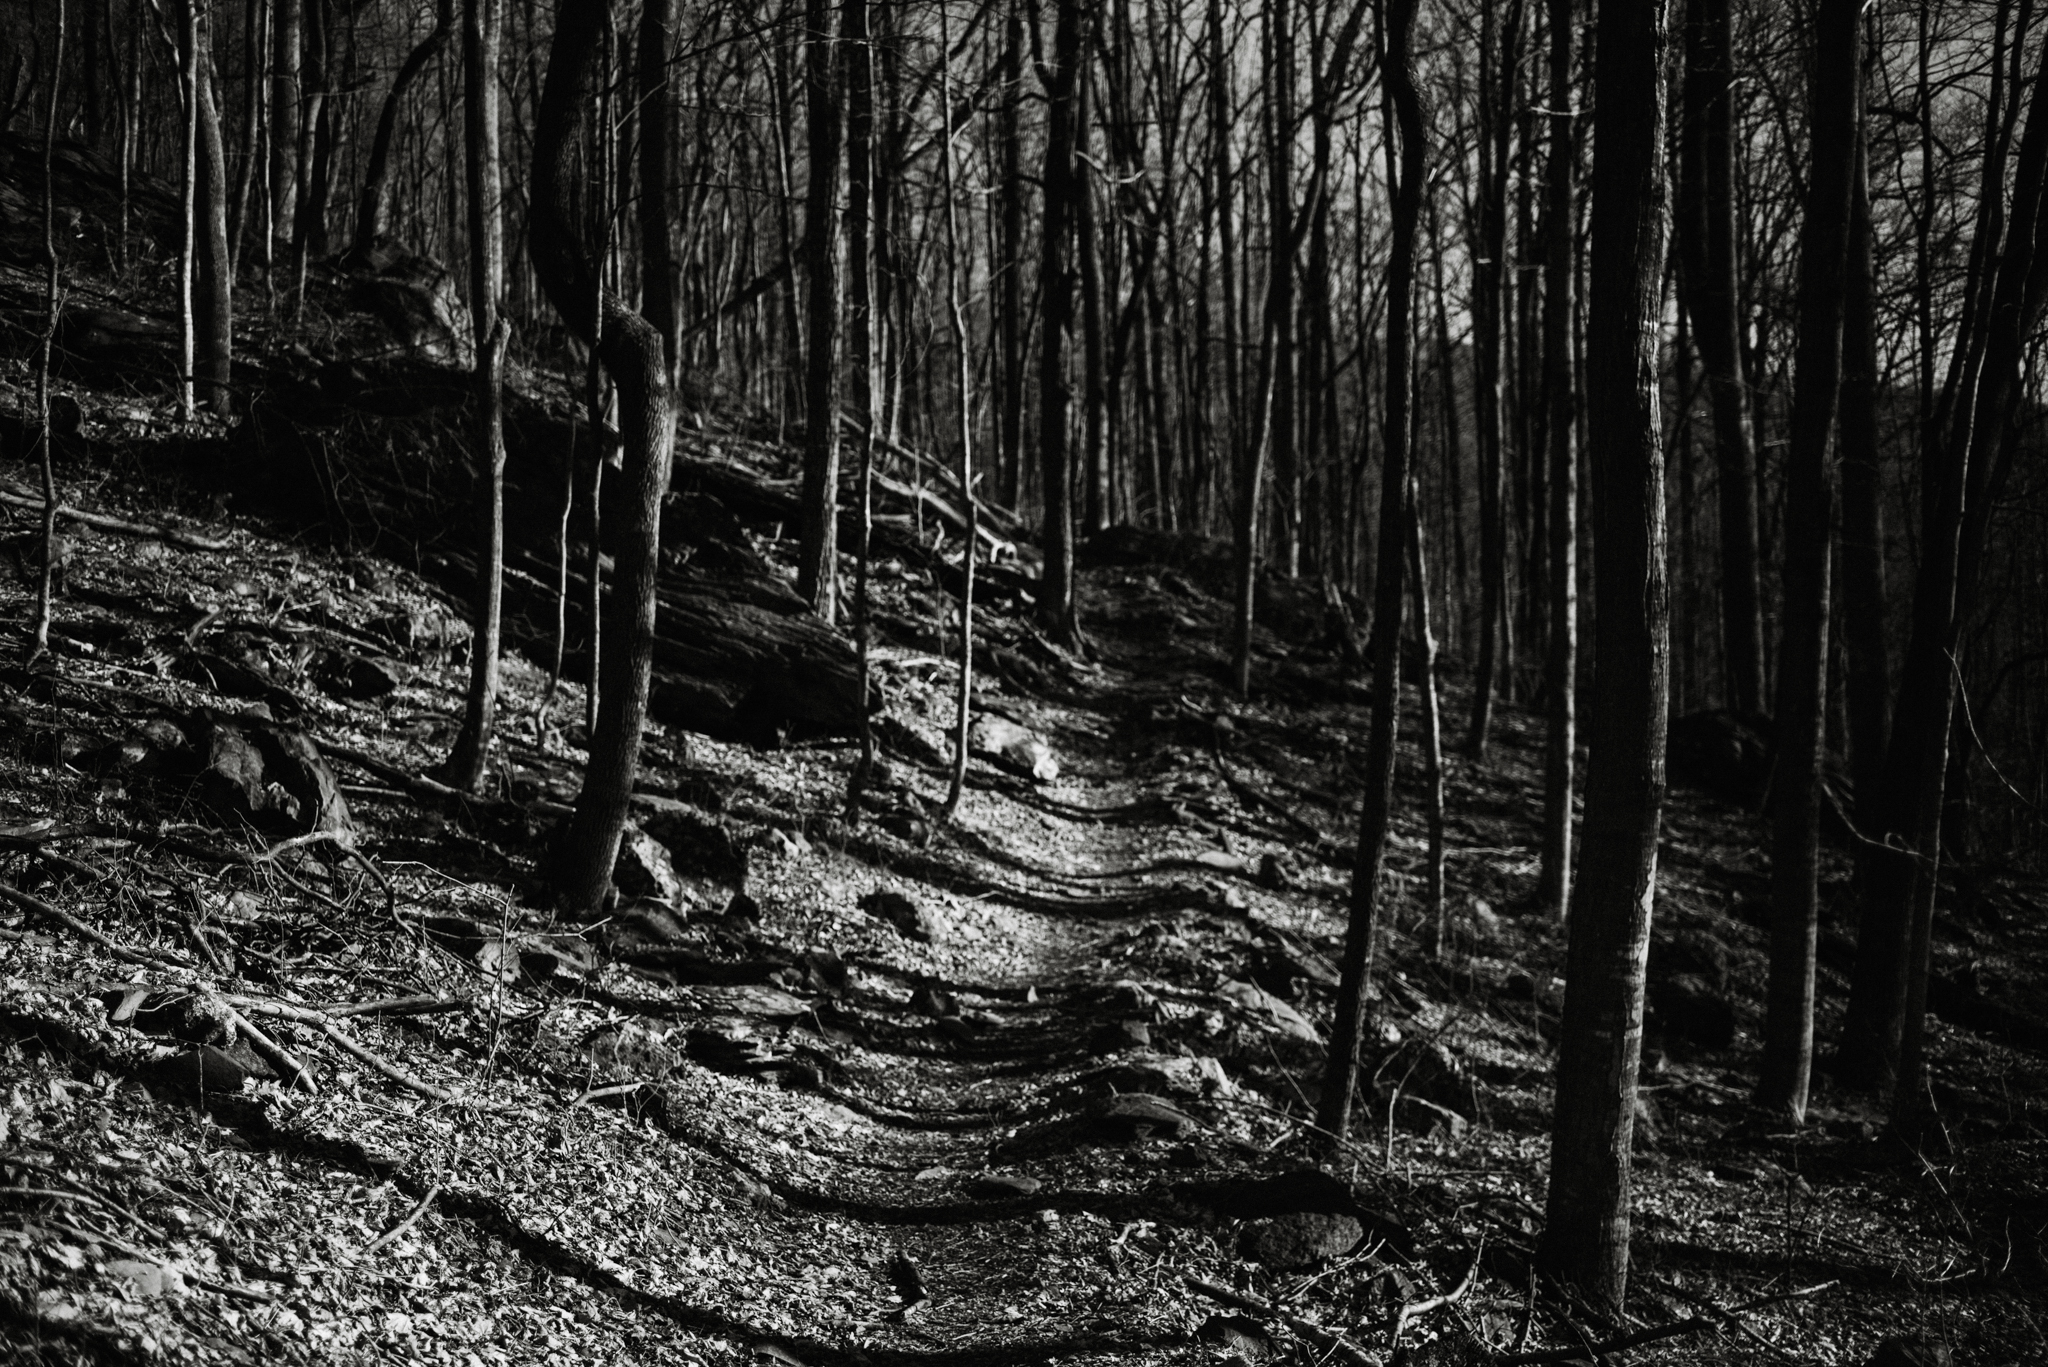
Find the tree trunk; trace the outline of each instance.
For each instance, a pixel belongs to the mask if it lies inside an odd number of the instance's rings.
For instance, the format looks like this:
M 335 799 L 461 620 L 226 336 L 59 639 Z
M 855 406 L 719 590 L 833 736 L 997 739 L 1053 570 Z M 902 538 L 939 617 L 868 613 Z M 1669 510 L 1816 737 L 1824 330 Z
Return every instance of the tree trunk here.
M 1570 904 L 1573 843 L 1573 797 L 1577 720 L 1577 455 L 1575 437 L 1573 242 L 1576 154 L 1571 97 L 1576 15 L 1574 0 L 1549 0 L 1549 143 L 1545 190 L 1543 352 L 1549 509 L 1547 585 L 1550 613 L 1546 658 L 1546 726 L 1545 793 L 1538 893 L 1540 906 L 1555 918 L 1564 919 Z
M 469 677 L 463 724 L 441 776 L 449 785 L 469 793 L 481 789 L 494 730 L 500 677 L 505 536 L 502 371 L 509 326 L 497 313 L 503 275 L 503 249 L 497 79 L 501 0 L 465 0 L 463 26 L 464 100 L 470 269 L 470 309 L 475 352 L 475 441 L 487 472 L 479 522 L 483 534 L 477 579 Z M 359 235 L 358 243 L 376 241 Z
M 178 291 L 180 330 L 178 403 L 179 419 L 190 422 L 195 414 L 195 376 L 197 365 L 197 326 L 195 285 L 199 224 L 198 181 L 200 122 L 198 91 L 200 67 L 200 0 L 183 0 L 178 9 L 179 32 L 177 38 L 181 103 L 181 207 L 182 235 L 178 265 Z
M 300 122 L 303 7 L 310 0 L 276 0 L 272 24 L 273 53 L 271 66 L 272 102 L 270 129 L 270 182 L 272 197 L 271 232 L 266 235 L 262 260 L 267 272 L 274 266 L 279 250 L 288 246 L 297 214 L 297 164 Z
M 1044 501 L 1044 566 L 1038 602 L 1040 625 L 1051 637 L 1071 646 L 1079 643 L 1074 577 L 1073 476 L 1068 433 L 1073 392 L 1065 351 L 1074 321 L 1075 272 L 1071 261 L 1074 212 L 1083 189 L 1076 165 L 1080 79 L 1095 12 L 1089 0 L 1059 0 L 1052 66 L 1040 74 L 1047 91 L 1048 119 L 1044 181 L 1045 202 L 1041 280 L 1043 307 L 1040 382 L 1040 448 Z
M 1079 143 L 1074 202 L 1074 224 L 1081 299 L 1083 382 L 1082 387 L 1082 456 L 1078 467 L 1083 479 L 1082 524 L 1090 533 L 1103 529 L 1114 517 L 1114 497 L 1108 427 L 1112 411 L 1108 391 L 1107 331 L 1102 240 L 1096 209 L 1091 160 L 1096 99 L 1091 76 L 1083 74 L 1077 96 L 1077 135 Z
M 1023 420 L 1027 386 L 1025 376 L 1025 324 L 1023 286 L 1025 183 L 1023 168 L 1021 123 L 1024 37 L 1023 0 L 1007 0 L 1000 78 L 1004 95 L 1000 107 L 1000 131 L 1002 188 L 998 270 L 1000 309 L 997 319 L 1003 378 L 998 425 L 998 459 L 1007 507 L 1021 509 L 1024 483 Z
M 875 768 L 875 739 L 869 707 L 870 592 L 873 528 L 873 466 L 877 421 L 871 245 L 874 140 L 873 59 L 868 0 L 846 0 L 844 19 L 848 87 L 847 158 L 848 162 L 847 265 L 849 277 L 848 344 L 854 408 L 858 418 L 859 541 L 856 562 L 855 627 L 859 677 L 860 758 L 849 781 L 848 811 L 858 812 L 862 790 Z M 1007 381 L 1016 391 L 1021 406 L 1021 320 L 1013 317 L 1006 322 L 1006 341 L 1014 334 L 1018 349 L 1015 364 L 1006 370 Z M 1017 258 L 1012 255 L 1005 298 L 1014 289 Z M 1021 58 L 1021 14 L 1016 17 L 1018 52 Z M 1011 205 L 1005 201 L 1006 233 Z M 1017 230 L 1021 242 L 1021 215 Z M 1017 152 L 1013 143 L 1006 154 Z
M 534 137 L 531 238 L 534 269 L 556 310 L 576 335 L 598 349 L 620 392 L 620 434 L 625 455 L 622 485 L 630 500 L 610 593 L 599 727 L 590 739 L 588 764 L 573 814 L 554 851 L 552 876 L 559 905 L 576 914 L 597 915 L 606 901 L 638 762 L 654 646 L 660 512 L 668 481 L 674 415 L 661 336 L 617 297 L 596 287 L 595 253 L 580 234 L 571 191 L 577 171 L 576 147 L 586 135 L 593 61 L 613 17 L 609 1 L 562 0 Z M 599 342 L 598 312 L 605 322 Z
M 1703 368 L 1713 416 L 1718 466 L 1723 621 L 1729 705 L 1753 714 L 1763 705 L 1764 685 L 1756 465 L 1751 439 L 1739 341 L 1732 108 L 1733 59 L 1729 0 L 1687 0 L 1678 222 L 1681 292 Z
M 233 340 L 233 274 L 228 235 L 228 168 L 219 115 L 216 75 L 211 57 L 208 26 L 199 26 L 199 60 L 195 73 L 198 142 L 197 177 L 194 211 L 201 217 L 194 227 L 198 248 L 195 310 L 197 399 L 222 418 L 234 411 L 231 383 Z
M 455 0 L 438 0 L 434 28 L 414 47 L 402 63 L 384 100 L 370 152 L 357 214 L 351 257 L 367 265 L 373 250 L 388 233 L 390 212 L 387 191 L 390 157 L 402 103 L 411 85 L 448 43 L 455 26 Z M 478 346 L 486 339 L 479 334 Z
M 1289 578 L 1299 577 L 1301 566 L 1303 473 L 1297 448 L 1296 315 L 1294 264 L 1297 250 L 1293 194 L 1295 54 L 1289 0 L 1264 0 L 1264 16 L 1268 46 L 1266 79 L 1270 121 L 1268 155 L 1268 252 L 1272 403 L 1269 431 L 1276 495 L 1275 519 L 1279 532 L 1279 569 Z
M 35 612 L 26 654 L 30 663 L 38 662 L 48 651 L 58 557 L 56 518 L 59 501 L 55 482 L 50 379 L 53 349 L 61 305 L 60 263 L 56 248 L 54 177 L 54 157 L 62 82 L 66 0 L 56 0 L 56 29 L 48 109 L 44 127 L 42 167 L 42 244 L 45 266 L 45 324 L 39 347 L 36 394 L 43 503 L 41 522 L 41 554 Z
M 1394 163 L 1398 141 L 1398 177 L 1393 185 L 1392 232 L 1387 279 L 1387 367 L 1377 573 L 1375 591 L 1373 703 L 1359 839 L 1341 973 L 1318 1121 L 1326 1135 L 1345 1138 L 1353 1111 L 1379 915 L 1379 886 L 1392 814 L 1400 680 L 1412 381 L 1411 333 L 1417 230 L 1424 192 L 1424 133 L 1410 50 L 1415 0 L 1388 0 L 1383 68 L 1388 106 L 1388 159 Z
M 245 11 L 245 75 L 241 139 L 243 158 L 237 177 L 230 214 L 230 276 L 234 275 L 240 265 L 246 237 L 249 199 L 256 180 L 256 167 L 261 155 L 261 132 L 262 82 L 259 71 L 265 44 L 264 18 L 268 10 L 262 0 L 247 0 Z M 116 54 L 110 41 L 110 56 Z M 127 115 L 123 109 L 124 126 Z
M 1663 3 L 1601 6 L 1596 34 L 1591 270 L 1586 369 L 1591 448 L 1597 459 L 1596 676 L 1580 872 L 1571 918 L 1542 1260 L 1601 1310 L 1618 1315 L 1624 1302 L 1628 1267 L 1631 1140 L 1642 1037 L 1645 977 L 1662 801 L 1668 684 L 1668 608 L 1657 356 L 1667 207 L 1663 177 L 1665 14 Z
M 942 118 L 942 190 L 945 202 L 946 303 L 956 362 L 958 463 L 957 477 L 965 518 L 959 612 L 960 650 L 952 760 L 947 795 L 942 808 L 943 819 L 950 822 L 956 814 L 963 792 L 969 755 L 974 659 L 974 619 L 977 546 L 980 525 L 973 456 L 973 412 L 970 394 L 969 337 L 962 300 L 962 277 L 965 261 L 957 221 L 951 56 L 952 46 L 946 8 L 939 11 L 940 45 L 940 99 Z
M 676 102 L 670 67 L 678 0 L 645 0 L 637 42 L 639 154 L 640 185 L 638 203 L 640 226 L 642 313 L 663 339 L 670 384 L 673 389 L 680 364 L 680 325 L 674 243 L 684 230 L 672 208 L 673 142 Z
M 1898 1080 L 1894 1096 L 1909 1109 L 1920 1103 L 1905 1055 L 1909 1034 L 1916 1052 L 1924 993 L 1950 724 L 1958 666 L 1953 654 L 1964 623 L 1974 610 L 1974 562 L 1985 531 L 1990 507 L 1989 466 L 2004 438 L 2025 338 L 2040 316 L 2043 295 L 2028 280 L 2040 251 L 2041 197 L 2048 170 L 2048 99 L 2041 98 L 2039 76 L 2012 178 L 2011 214 L 1987 307 L 1976 312 L 1974 328 L 1956 341 L 1956 350 L 1981 352 L 1972 383 L 1959 384 L 1956 368 L 1938 411 L 1951 419 L 1931 425 L 1922 453 L 1925 509 L 1910 636 L 1901 666 L 1882 791 L 1887 800 L 1881 827 L 1865 832 L 1873 838 L 1900 837 L 1897 852 L 1876 855 L 1884 870 L 1866 884 L 1849 1008 L 1845 1018 L 1839 1072 L 1854 1086 L 1880 1090 Z
M 1811 1067 L 1818 904 L 1819 823 L 1826 741 L 1828 622 L 1835 473 L 1830 441 L 1841 381 L 1844 286 L 1854 156 L 1820 154 L 1812 160 L 1801 240 L 1797 368 L 1787 463 L 1786 520 L 1804 533 L 1786 537 L 1782 621 L 1776 699 L 1776 758 L 1773 782 L 1773 916 L 1764 1049 L 1757 1092 L 1758 1104 L 1804 1123 Z M 1860 0 L 1822 0 L 1813 20 L 1815 54 L 1809 108 L 1812 148 L 1853 147 L 1860 121 Z
M 1882 827 L 1882 787 L 1889 728 L 1890 686 L 1880 459 L 1876 418 L 1879 403 L 1867 149 L 1863 130 L 1859 126 L 1855 166 L 1852 171 L 1852 211 L 1846 267 L 1842 394 L 1838 421 L 1842 487 L 1839 604 L 1845 650 L 1845 691 L 1857 827 L 1866 833 Z M 1858 890 L 1883 873 L 1867 846 L 1858 843 L 1856 855 Z
M 837 613 L 837 511 L 839 452 L 836 354 L 840 304 L 837 264 L 837 199 L 841 136 L 834 26 L 835 6 L 828 0 L 808 0 L 806 15 L 806 70 L 808 177 L 805 201 L 805 241 L 808 271 L 805 394 L 806 421 L 797 591 L 827 623 L 835 622 Z
M 1436 679 L 1438 648 L 1430 617 L 1430 588 L 1424 544 L 1419 484 L 1411 467 L 1408 489 L 1405 542 L 1412 592 L 1421 677 L 1419 689 L 1427 832 L 1424 925 L 1424 952 L 1437 959 L 1445 954 L 1449 919 L 1445 885 L 1445 793 L 1439 698 Z

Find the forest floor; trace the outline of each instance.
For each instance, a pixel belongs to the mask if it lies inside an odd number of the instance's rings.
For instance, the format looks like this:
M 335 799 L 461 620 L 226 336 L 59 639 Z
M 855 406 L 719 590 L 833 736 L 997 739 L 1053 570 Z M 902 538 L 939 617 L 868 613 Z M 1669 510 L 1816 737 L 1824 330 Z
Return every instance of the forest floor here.
M 1803 1128 L 1751 1109 L 1765 959 L 1766 864 L 1755 814 L 1678 784 L 1666 814 L 1651 972 L 1656 1010 L 1637 1132 L 1632 1293 L 1625 1325 L 1535 1291 L 1564 930 L 1530 912 L 1541 792 L 1538 719 L 1504 705 L 1484 761 L 1449 761 L 1449 935 L 1440 958 L 1420 952 L 1423 821 L 1412 734 L 1405 749 L 1364 1115 L 1334 1158 L 1312 1115 L 1344 918 L 1369 698 L 1326 650 L 1261 636 L 1256 697 L 1240 702 L 1222 683 L 1227 606 L 1170 566 L 1095 568 L 1082 581 L 1088 659 L 1047 648 L 1008 607 L 988 612 L 974 708 L 1035 738 L 975 759 L 955 818 L 939 819 L 957 668 L 940 649 L 952 601 L 921 572 L 885 564 L 877 579 L 883 769 L 859 820 L 844 813 L 854 747 L 842 741 L 753 749 L 650 726 L 627 895 L 603 924 L 566 924 L 538 907 L 535 870 L 577 784 L 583 693 L 517 656 L 507 664 L 503 760 L 483 801 L 440 795 L 424 780 L 459 724 L 467 642 L 454 605 L 412 571 L 225 508 L 181 481 L 162 402 L 73 388 L 85 425 L 59 473 L 67 502 L 182 537 L 72 526 L 50 660 L 0 696 L 0 1359 L 30 1361 L 923 1364 L 1386 1361 L 1504 1362 L 1669 1325 L 1684 1331 L 1608 1361 L 1861 1363 L 1885 1336 L 1930 1334 L 1973 1365 L 2048 1357 L 2043 1055 L 1942 1019 L 1931 1023 L 1941 1145 L 1909 1152 L 1885 1136 L 1881 1111 L 1821 1080 Z M 225 827 L 177 757 L 225 726 L 309 736 L 342 780 L 352 844 Z M 1940 918 L 1939 965 L 2017 1022 L 2038 1019 L 2048 942 L 2041 889 L 2007 884 Z M 1841 855 L 1829 861 L 1820 1037 L 1839 1026 L 1851 932 Z M 18 510 L 0 616 L 28 619 L 37 541 Z M 0 405 L 27 409 L 28 372 L 8 361 Z M 787 568 L 794 546 L 759 535 L 761 553 Z

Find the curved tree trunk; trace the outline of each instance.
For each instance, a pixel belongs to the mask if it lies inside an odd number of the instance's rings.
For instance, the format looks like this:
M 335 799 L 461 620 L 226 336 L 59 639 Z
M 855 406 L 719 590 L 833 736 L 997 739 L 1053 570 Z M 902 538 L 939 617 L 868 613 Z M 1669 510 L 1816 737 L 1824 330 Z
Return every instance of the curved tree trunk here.
M 399 68 L 383 104 L 370 152 L 359 202 L 351 254 L 356 261 L 367 262 L 369 255 L 387 234 L 390 214 L 387 190 L 391 152 L 402 102 L 409 88 L 447 44 L 455 26 L 455 0 L 438 0 L 434 28 L 413 48 Z M 477 345 L 484 344 L 480 333 Z
M 596 915 L 606 901 L 638 762 L 654 646 L 660 509 L 668 485 L 674 414 L 662 339 L 654 327 L 613 294 L 597 289 L 594 249 L 582 239 L 572 191 L 579 145 L 587 135 L 592 68 L 612 15 L 609 0 L 561 0 L 535 134 L 531 236 L 534 270 L 558 314 L 586 345 L 594 345 L 618 387 L 624 468 L 620 483 L 628 502 L 607 605 L 600 722 L 590 741 L 588 766 L 572 815 L 554 853 L 551 875 L 558 903 L 573 914 Z
M 1851 212 L 1851 157 L 1817 155 L 1813 161 L 1801 238 L 1797 367 L 1787 463 L 1787 525 L 1807 532 L 1786 539 L 1783 617 L 1776 696 L 1776 760 L 1773 783 L 1773 912 L 1765 1039 L 1757 1095 L 1760 1104 L 1803 1123 L 1811 1069 L 1818 904 L 1819 819 L 1825 752 L 1832 528 L 1835 508 L 1835 472 L 1830 443 L 1841 379 L 1845 270 Z M 1809 103 L 1812 147 L 1853 146 L 1860 117 L 1860 0 L 1823 0 L 1813 20 L 1815 60 Z
M 1669 677 L 1665 518 L 1657 356 L 1667 209 L 1663 176 L 1665 5 L 1653 3 L 1602 5 L 1596 35 L 1591 271 L 1585 371 L 1591 450 L 1597 462 L 1596 670 L 1579 881 L 1572 907 L 1542 1261 L 1605 1312 L 1620 1313 L 1628 1273 L 1631 1146 L 1643 1027 L 1644 988 L 1662 802 Z
M 1410 475 L 1411 328 L 1417 232 L 1424 192 L 1424 131 L 1410 48 L 1416 0 L 1388 0 L 1383 70 L 1390 116 L 1390 143 L 1398 140 L 1398 175 L 1393 188 L 1392 236 L 1387 281 L 1386 399 L 1375 600 L 1373 701 L 1357 857 L 1328 1059 L 1317 1121 L 1327 1136 L 1346 1137 L 1354 1105 L 1379 910 L 1379 887 L 1392 811 L 1400 689 L 1400 666 Z

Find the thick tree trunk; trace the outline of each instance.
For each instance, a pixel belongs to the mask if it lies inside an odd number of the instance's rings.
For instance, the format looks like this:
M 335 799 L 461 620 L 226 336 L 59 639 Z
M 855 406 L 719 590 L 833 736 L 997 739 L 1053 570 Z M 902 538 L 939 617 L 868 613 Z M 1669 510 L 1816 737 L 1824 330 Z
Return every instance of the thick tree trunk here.
M 475 599 L 470 669 L 463 724 L 441 774 L 445 782 L 464 791 L 476 792 L 482 784 L 494 731 L 500 676 L 505 535 L 502 368 L 510 327 L 498 315 L 503 269 L 497 78 L 501 0 L 465 0 L 463 26 L 464 102 L 470 268 L 470 309 L 476 360 L 474 438 L 486 471 L 479 518 L 482 537 Z
M 1577 545 L 1578 489 L 1575 432 L 1573 245 L 1576 154 L 1571 97 L 1576 15 L 1574 0 L 1549 0 L 1549 143 L 1545 190 L 1543 356 L 1548 474 L 1548 562 L 1546 579 L 1550 616 L 1546 655 L 1546 723 L 1545 794 L 1538 894 L 1541 907 L 1553 917 L 1564 919 L 1570 904 L 1573 843 L 1573 797 L 1577 724 Z
M 1021 114 L 1023 100 L 1024 0 L 1007 0 L 1000 74 L 1003 96 L 1000 108 L 1000 131 L 1002 187 L 998 271 L 1000 309 L 997 319 L 1003 381 L 999 400 L 998 457 L 1005 503 L 1013 510 L 1021 508 L 1024 482 L 1023 418 L 1026 398 L 1023 275 L 1026 184 L 1023 169 Z
M 1718 464 L 1722 605 L 1729 704 L 1752 714 L 1761 708 L 1765 687 L 1760 583 L 1756 463 L 1751 440 L 1739 337 L 1731 86 L 1734 78 L 1729 0 L 1687 0 L 1678 225 L 1681 291 L 1704 372 L 1713 417 Z
M 391 153 L 402 103 L 410 87 L 447 44 L 455 29 L 455 0 L 438 0 L 434 28 L 415 46 L 403 61 L 383 102 L 369 157 L 359 202 L 351 253 L 357 260 L 367 263 L 373 250 L 388 233 L 390 212 L 387 192 Z
M 837 508 L 839 464 L 837 353 L 840 295 L 837 265 L 837 202 L 841 138 L 834 23 L 836 8 L 829 0 L 809 0 L 806 15 L 806 75 L 808 160 L 809 174 L 805 195 L 805 242 L 808 272 L 805 365 L 806 424 L 797 591 L 828 624 L 837 619 Z
M 684 231 L 672 207 L 673 149 L 676 102 L 670 66 L 678 0 L 645 0 L 637 39 L 636 68 L 638 86 L 639 196 L 642 313 L 661 336 L 672 388 L 680 365 L 680 329 L 674 244 Z
M 1804 530 L 1786 539 L 1782 623 L 1776 698 L 1776 759 L 1773 783 L 1773 917 L 1764 1050 L 1757 1092 L 1758 1103 L 1803 1124 L 1812 1062 L 1820 809 L 1826 744 L 1831 550 L 1836 478 L 1830 441 L 1841 382 L 1845 271 L 1850 223 L 1853 156 L 1814 156 L 1801 239 L 1797 367 L 1787 464 L 1786 525 Z M 1817 149 L 1853 147 L 1860 118 L 1860 0 L 1822 0 L 1813 20 L 1815 58 L 1809 98 L 1810 145 Z
M 1040 373 L 1040 449 L 1044 502 L 1044 566 L 1038 602 L 1040 625 L 1053 638 L 1070 645 L 1080 642 L 1075 600 L 1073 475 L 1069 436 L 1073 390 L 1065 351 L 1074 325 L 1076 282 L 1072 259 L 1074 211 L 1083 188 L 1076 166 L 1080 82 L 1095 12 L 1089 0 L 1059 0 L 1052 65 L 1040 74 L 1047 90 L 1048 112 L 1044 182 L 1045 203 L 1041 284 L 1044 297 Z
M 182 0 L 178 10 L 179 30 L 177 40 L 181 105 L 181 212 L 182 234 L 178 265 L 178 290 L 180 333 L 178 409 L 181 420 L 190 421 L 195 412 L 197 353 L 196 276 L 199 223 L 198 184 L 200 117 L 198 93 L 200 66 L 200 0 Z
M 1846 661 L 1844 685 L 1858 828 L 1866 833 L 1882 826 L 1882 787 L 1889 728 L 1890 690 L 1880 452 L 1876 418 L 1880 401 L 1875 326 L 1867 147 L 1860 128 L 1852 184 L 1852 212 L 1846 268 L 1842 396 L 1838 418 L 1842 487 L 1839 604 Z M 1857 844 L 1857 884 L 1860 890 L 1883 871 L 1873 864 L 1868 846 Z
M 622 481 L 630 502 L 609 597 L 599 726 L 590 739 L 588 765 L 572 816 L 555 849 L 551 872 L 559 905 L 575 914 L 596 915 L 605 903 L 638 762 L 655 638 L 660 511 L 668 483 L 674 415 L 661 336 L 648 322 L 596 284 L 595 253 L 579 232 L 572 191 L 577 147 L 586 135 L 593 63 L 612 16 L 609 1 L 562 0 L 535 133 L 531 235 L 534 269 L 552 304 L 577 336 L 597 348 L 620 393 L 620 435 L 626 464 Z
M 1114 494 L 1109 435 L 1111 413 L 1102 235 L 1098 222 L 1091 164 L 1096 100 L 1091 77 L 1083 76 L 1078 94 L 1077 133 L 1079 143 L 1075 189 L 1074 220 L 1081 300 L 1082 350 L 1082 454 L 1078 466 L 1083 482 L 1082 525 L 1091 533 L 1104 529 L 1114 518 Z
M 1665 5 L 1602 5 L 1597 19 L 1590 305 L 1585 369 L 1591 449 L 1597 460 L 1596 674 L 1580 873 L 1571 916 L 1543 1256 L 1545 1265 L 1599 1308 L 1618 1315 L 1624 1301 L 1628 1269 L 1631 1143 L 1642 1038 L 1645 977 L 1663 793 L 1669 659 L 1663 475 L 1658 386 L 1658 339 L 1667 209 L 1663 176 Z
M 1415 0 L 1388 0 L 1383 70 L 1389 108 L 1389 161 L 1396 160 L 1392 144 L 1398 142 L 1398 176 L 1393 187 L 1392 235 L 1387 280 L 1386 400 L 1375 593 L 1373 701 L 1357 857 L 1329 1053 L 1318 1116 L 1319 1128 L 1340 1140 L 1347 1135 L 1354 1106 L 1380 908 L 1379 887 L 1392 814 L 1398 716 L 1411 427 L 1412 361 L 1411 331 L 1417 232 L 1424 192 L 1425 137 L 1410 48 Z

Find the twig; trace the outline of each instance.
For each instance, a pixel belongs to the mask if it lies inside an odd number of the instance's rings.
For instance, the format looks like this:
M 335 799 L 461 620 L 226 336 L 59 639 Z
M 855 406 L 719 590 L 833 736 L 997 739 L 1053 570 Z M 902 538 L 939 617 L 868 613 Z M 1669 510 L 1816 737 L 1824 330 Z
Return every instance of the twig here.
M 1556 1349 L 1514 1354 L 1497 1360 L 1497 1367 L 1535 1367 L 1539 1364 L 1560 1363 L 1619 1352 L 1653 1342 L 1719 1326 L 1734 1317 L 1776 1303 L 1813 1296 L 1838 1285 L 1838 1280 L 1759 1298 L 1710 1314 L 1695 1315 L 1683 1320 L 1634 1332 L 1589 1347 Z
M 0 898 L 64 927 L 99 946 L 123 961 L 164 971 L 189 971 L 193 965 L 178 958 L 156 955 L 126 947 L 68 913 L 4 882 L 0 882 Z
M 224 1016 L 231 1026 L 247 1037 L 254 1049 L 280 1071 L 288 1087 L 301 1086 L 307 1093 L 317 1093 L 316 1081 L 310 1069 L 227 1002 L 216 997 L 209 1003 Z
M 1215 1300 L 1270 1320 L 1276 1320 L 1321 1347 L 1360 1367 L 1377 1367 L 1376 1360 L 1352 1343 L 1341 1333 L 1304 1317 L 1276 1306 L 1258 1297 L 1236 1291 L 1187 1272 L 1183 1280 L 1192 1289 Z
M 442 1182 L 437 1179 L 404 1218 L 364 1248 L 355 1257 L 356 1262 L 367 1258 L 414 1226 L 422 1217 L 442 1189 Z
M 638 1091 L 645 1085 L 644 1081 L 637 1080 L 629 1082 L 588 1089 L 570 1103 L 570 1110 L 593 1100 L 610 1096 L 630 1094 Z
M 363 1015 L 414 1015 L 465 1010 L 474 1005 L 474 998 L 460 997 L 422 996 L 391 998 L 362 1003 L 337 1003 L 318 1008 L 325 1014 L 335 1018 Z
M 1397 1347 L 1408 1322 L 1445 1306 L 1453 1304 L 1469 1293 L 1475 1283 L 1482 1263 L 1486 1237 L 1482 1234 L 1473 1261 L 1464 1278 L 1452 1291 L 1412 1303 L 1403 1303 L 1398 1312 L 1390 1341 L 1390 1348 Z
M 372 1052 L 350 1037 L 326 1013 L 272 1000 L 232 995 L 227 1001 L 245 1011 L 290 1020 L 317 1028 L 338 1046 L 387 1078 L 431 1100 L 445 1104 L 452 1099 L 451 1094 L 416 1077 Z

